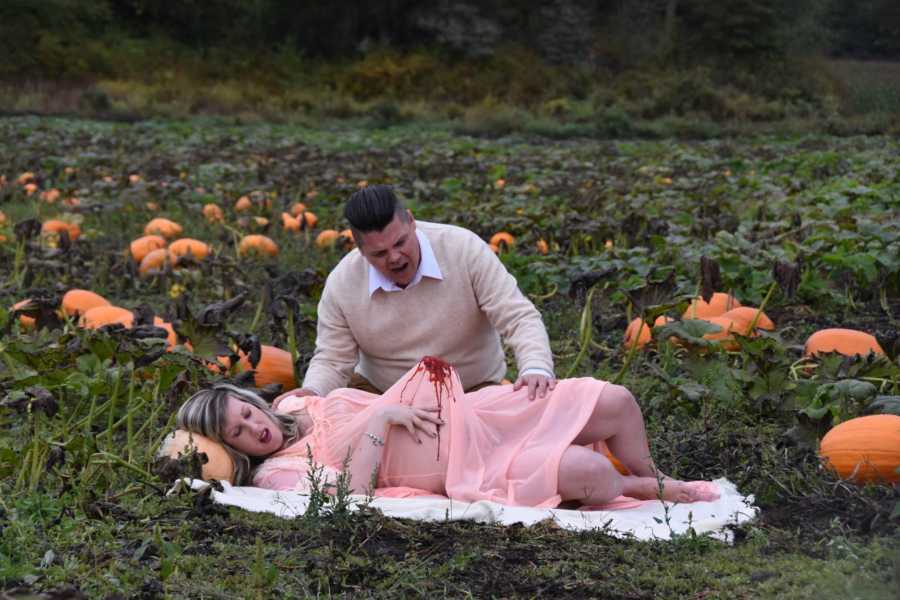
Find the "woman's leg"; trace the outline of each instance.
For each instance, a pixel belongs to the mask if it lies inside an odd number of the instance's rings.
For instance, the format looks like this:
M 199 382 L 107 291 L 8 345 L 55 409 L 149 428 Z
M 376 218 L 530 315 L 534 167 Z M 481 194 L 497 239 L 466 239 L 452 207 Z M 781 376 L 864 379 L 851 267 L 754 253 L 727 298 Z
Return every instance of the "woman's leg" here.
M 651 458 L 644 421 L 639 407 L 634 397 L 628 389 L 620 385 L 606 384 L 599 397 L 594 410 L 586 425 L 572 443 L 580 445 L 586 445 L 601 441 L 606 443 L 610 451 L 634 476 L 656 478 L 658 472 Z
M 564 453 L 561 459 L 558 474 L 558 491 L 564 501 L 576 500 L 584 504 L 604 504 L 621 495 L 643 500 L 662 499 L 675 502 L 688 502 L 713 499 L 705 487 L 698 487 L 695 482 L 685 482 L 671 479 L 659 480 L 655 477 L 633 476 L 622 476 L 605 456 L 582 446 L 570 446 Z

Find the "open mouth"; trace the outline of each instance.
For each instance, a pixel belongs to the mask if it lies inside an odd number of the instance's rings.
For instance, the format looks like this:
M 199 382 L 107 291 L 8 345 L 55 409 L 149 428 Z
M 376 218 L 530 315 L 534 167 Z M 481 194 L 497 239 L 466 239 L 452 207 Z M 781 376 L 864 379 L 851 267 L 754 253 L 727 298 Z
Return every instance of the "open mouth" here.
M 260 442 L 265 443 L 269 441 L 271 435 L 268 429 L 264 429 L 260 436 Z
M 404 271 L 407 267 L 408 263 L 404 263 L 402 266 L 396 267 L 392 267 L 390 270 L 393 272 L 398 273 Z

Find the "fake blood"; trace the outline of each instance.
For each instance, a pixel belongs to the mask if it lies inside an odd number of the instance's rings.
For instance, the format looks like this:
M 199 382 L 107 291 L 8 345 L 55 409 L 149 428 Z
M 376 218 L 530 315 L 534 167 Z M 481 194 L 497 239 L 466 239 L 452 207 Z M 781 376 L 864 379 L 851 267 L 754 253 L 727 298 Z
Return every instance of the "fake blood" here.
M 452 372 L 452 368 L 450 364 L 437 357 L 429 356 L 425 356 L 420 360 L 415 370 L 407 380 L 401 393 L 401 400 L 408 385 L 417 374 L 423 371 L 427 372 L 428 381 L 433 385 L 438 408 L 438 418 L 442 419 L 442 404 L 443 394 L 445 390 L 451 394 L 451 398 L 455 401 L 455 397 L 450 386 L 450 379 Z M 440 426 L 436 427 L 437 435 L 437 453 L 436 460 L 440 460 Z

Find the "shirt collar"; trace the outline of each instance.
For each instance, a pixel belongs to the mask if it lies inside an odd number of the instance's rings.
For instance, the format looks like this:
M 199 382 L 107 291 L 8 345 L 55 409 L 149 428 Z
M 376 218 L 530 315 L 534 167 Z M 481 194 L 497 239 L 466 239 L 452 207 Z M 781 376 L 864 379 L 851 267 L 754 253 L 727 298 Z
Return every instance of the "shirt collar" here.
M 420 246 L 420 264 L 411 282 L 404 288 L 399 287 L 396 283 L 386 277 L 369 264 L 368 271 L 369 293 L 370 297 L 379 289 L 389 292 L 403 291 L 416 285 L 425 277 L 442 280 L 443 276 L 429 241 L 423 232 L 417 228 L 415 232 Z

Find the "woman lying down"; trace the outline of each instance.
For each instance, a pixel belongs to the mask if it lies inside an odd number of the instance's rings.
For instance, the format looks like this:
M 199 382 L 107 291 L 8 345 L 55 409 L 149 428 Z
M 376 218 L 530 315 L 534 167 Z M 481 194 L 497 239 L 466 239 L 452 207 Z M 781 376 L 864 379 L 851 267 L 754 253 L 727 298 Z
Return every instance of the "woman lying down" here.
M 224 384 L 196 393 L 178 410 L 177 427 L 222 443 L 235 464 L 234 484 L 309 493 L 308 466 L 322 467 L 327 482 L 334 483 L 345 464 L 352 492 L 367 494 L 374 478 L 377 496 L 443 495 L 461 501 L 489 500 L 511 506 L 553 507 L 572 500 L 588 505 L 604 504 L 621 495 L 639 499 L 663 499 L 676 502 L 713 501 L 719 494 L 712 482 L 675 480 L 659 473 L 651 459 L 642 413 L 627 388 L 590 378 L 563 379 L 544 397 L 529 402 L 525 388 L 513 392 L 513 385 L 487 387 L 466 395 L 454 370 L 442 360 L 427 356 L 382 396 L 354 389 L 336 389 L 325 397 L 284 397 L 274 412 L 257 394 Z M 607 456 L 588 447 L 602 441 L 631 474 L 622 476 Z

